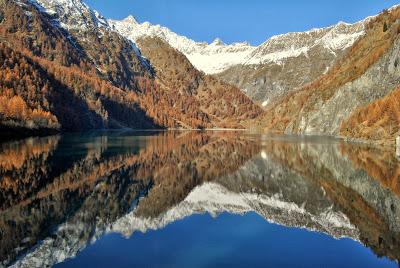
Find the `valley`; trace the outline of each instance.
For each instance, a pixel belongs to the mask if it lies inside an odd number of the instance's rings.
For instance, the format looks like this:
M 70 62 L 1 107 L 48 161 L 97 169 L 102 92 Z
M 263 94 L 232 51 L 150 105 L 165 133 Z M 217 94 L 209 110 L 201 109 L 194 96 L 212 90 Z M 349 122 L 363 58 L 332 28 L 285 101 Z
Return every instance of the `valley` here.
M 335 25 L 303 32 L 289 33 L 271 37 L 259 46 L 253 46 L 246 42 L 227 44 L 217 38 L 213 43 L 197 42 L 160 25 L 154 25 L 148 22 L 140 23 L 132 15 L 122 20 L 107 19 L 79 0 L 1 0 L 0 5 L 0 46 L 3 65 L 0 74 L 0 125 L 4 132 L 54 131 L 65 132 L 95 129 L 214 129 L 218 128 L 249 129 L 253 131 L 305 135 L 326 135 L 392 145 L 400 131 L 397 89 L 400 81 L 399 50 L 400 8 L 395 6 L 353 24 L 339 22 Z

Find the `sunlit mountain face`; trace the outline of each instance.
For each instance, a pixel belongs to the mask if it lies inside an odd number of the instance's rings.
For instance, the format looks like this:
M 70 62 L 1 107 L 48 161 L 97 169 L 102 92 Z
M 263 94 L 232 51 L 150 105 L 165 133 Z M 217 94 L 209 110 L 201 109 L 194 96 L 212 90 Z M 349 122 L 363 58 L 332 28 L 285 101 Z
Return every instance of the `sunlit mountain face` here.
M 399 177 L 400 164 L 393 151 L 385 148 L 363 146 L 326 138 L 311 138 L 277 137 L 239 132 L 134 132 L 90 133 L 83 135 L 70 135 L 32 138 L 0 144 L 0 258 L 2 265 L 17 267 L 79 267 L 89 264 L 94 267 L 103 254 L 120 267 L 129 264 L 130 256 L 140 264 L 141 258 L 146 259 L 148 265 L 159 266 L 156 262 L 164 260 L 168 265 L 185 266 L 203 266 L 201 261 L 213 261 L 230 257 L 237 264 L 254 262 L 255 266 L 271 263 L 279 264 L 280 256 L 260 252 L 274 252 L 284 248 L 289 253 L 300 243 L 308 244 L 309 250 L 296 249 L 308 258 L 310 264 L 321 264 L 315 254 L 332 258 L 332 264 L 339 264 L 341 259 L 331 254 L 330 248 L 345 249 L 350 254 L 344 262 L 356 266 L 365 263 L 386 266 L 395 265 L 400 258 Z M 231 254 L 225 248 L 227 244 L 236 249 L 245 244 L 248 259 Z M 196 257 L 185 259 L 191 248 L 197 248 Z M 106 249 L 111 246 L 117 250 L 112 255 L 108 256 Z M 174 264 L 165 256 L 175 253 Z M 216 255 L 208 254 L 207 247 L 213 250 Z M 160 258 L 145 257 L 158 253 Z M 291 242 L 285 240 L 289 233 Z M 291 263 L 281 262 L 285 267 Z

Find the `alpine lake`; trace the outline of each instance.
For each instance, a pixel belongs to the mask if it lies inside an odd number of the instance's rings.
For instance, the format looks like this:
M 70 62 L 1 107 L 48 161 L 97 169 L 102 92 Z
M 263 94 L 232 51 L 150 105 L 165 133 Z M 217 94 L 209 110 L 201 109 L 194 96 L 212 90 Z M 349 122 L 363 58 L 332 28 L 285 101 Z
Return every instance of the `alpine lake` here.
M 244 131 L 177 131 L 147 132 L 114 131 L 39 137 L 0 142 L 0 267 L 197 267 L 399 267 L 400 253 L 400 162 L 392 148 L 371 146 L 345 142 L 339 139 L 315 137 L 275 136 L 248 133 Z

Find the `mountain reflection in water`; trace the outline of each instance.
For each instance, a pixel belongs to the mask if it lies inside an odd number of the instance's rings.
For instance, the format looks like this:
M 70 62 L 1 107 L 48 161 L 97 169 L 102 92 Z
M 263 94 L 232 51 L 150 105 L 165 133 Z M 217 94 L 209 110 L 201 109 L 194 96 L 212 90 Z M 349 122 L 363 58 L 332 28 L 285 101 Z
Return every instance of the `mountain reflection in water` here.
M 397 263 L 400 257 L 400 164 L 393 151 L 345 143 L 334 140 L 318 138 L 301 139 L 286 137 L 278 138 L 232 132 L 197 132 L 117 133 L 104 134 L 70 135 L 35 138 L 0 144 L 0 263 L 17 267 L 46 267 L 61 263 L 75 256 L 97 240 L 110 233 L 118 233 L 128 238 L 138 231 L 161 230 L 170 224 L 193 215 L 208 213 L 215 216 L 224 213 L 240 215 L 251 212 L 259 215 L 266 220 L 283 226 L 304 228 L 336 238 L 347 237 L 359 242 L 370 248 L 376 256 L 385 257 Z

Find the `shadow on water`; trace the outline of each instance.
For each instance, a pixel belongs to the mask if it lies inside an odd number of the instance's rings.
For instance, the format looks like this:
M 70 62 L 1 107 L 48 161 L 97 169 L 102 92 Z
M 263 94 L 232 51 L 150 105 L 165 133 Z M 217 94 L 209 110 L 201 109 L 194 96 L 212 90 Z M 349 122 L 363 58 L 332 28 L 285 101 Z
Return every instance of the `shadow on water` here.
M 371 249 L 375 255 L 396 261 L 400 260 L 400 163 L 392 151 L 345 143 L 341 141 L 321 138 L 301 139 L 293 137 L 267 138 L 261 136 L 232 132 L 114 132 L 32 138 L 0 144 L 0 261 L 6 266 L 13 264 L 17 267 L 42 267 L 55 265 L 74 257 L 95 241 L 111 233 L 117 233 L 130 238 L 133 233 L 164 229 L 170 224 L 197 214 L 219 215 L 225 213 L 241 215 L 254 212 L 266 221 L 289 227 L 304 228 L 336 238 L 347 237 L 360 242 Z

